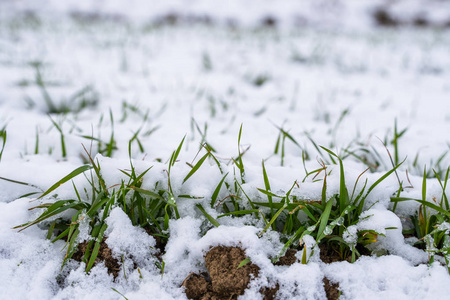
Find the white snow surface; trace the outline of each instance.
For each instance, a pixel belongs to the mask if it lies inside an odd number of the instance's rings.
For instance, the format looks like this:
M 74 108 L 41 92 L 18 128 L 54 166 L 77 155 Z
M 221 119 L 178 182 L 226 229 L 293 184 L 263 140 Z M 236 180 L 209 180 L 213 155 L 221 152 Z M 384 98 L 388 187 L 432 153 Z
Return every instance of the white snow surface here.
M 358 194 L 367 179 L 367 188 L 392 168 L 383 140 L 394 156 L 392 141 L 395 119 L 399 130 L 408 129 L 399 139 L 398 158 L 406 160 L 398 170 L 399 179 L 406 185 L 402 197 L 421 199 L 423 167 L 445 170 L 450 164 L 450 155 L 444 155 L 450 148 L 450 32 L 435 28 L 413 29 L 388 29 L 375 27 L 372 14 L 377 7 L 383 6 L 405 23 L 418 16 L 424 16 L 439 26 L 450 20 L 450 1 L 403 0 L 399 1 L 275 1 L 228 1 L 224 4 L 205 0 L 135 1 L 93 1 L 20 0 L 0 2 L 0 129 L 5 128 L 7 135 L 4 151 L 0 156 L 0 268 L 0 299 L 123 299 L 119 292 L 129 299 L 187 299 L 180 284 L 192 272 L 204 271 L 203 257 L 210 247 L 218 245 L 242 247 L 252 262 L 261 268 L 260 275 L 239 299 L 262 299 L 259 289 L 280 282 L 279 299 L 326 299 L 322 277 L 339 283 L 343 299 L 445 299 L 450 293 L 450 277 L 447 269 L 437 262 L 429 266 L 427 253 L 406 243 L 401 232 L 420 205 L 415 201 L 401 202 L 393 214 L 390 198 L 399 188 L 397 177 L 392 174 L 373 190 L 366 200 L 364 220 L 348 230 L 347 242 L 359 230 L 371 229 L 383 234 L 371 247 L 379 256 L 364 256 L 352 264 L 345 262 L 326 264 L 319 259 L 317 246 L 308 265 L 274 266 L 269 260 L 283 248 L 279 233 L 269 230 L 259 239 L 264 223 L 249 216 L 238 218 L 226 217 L 218 219 L 221 226 L 205 231 L 208 222 L 195 205 L 200 203 L 213 218 L 219 215 L 207 202 L 223 176 L 214 161 L 208 159 L 192 177 L 183 182 L 191 167 L 207 152 L 198 149 L 205 142 L 214 147 L 228 184 L 240 172 L 230 160 L 238 155 L 238 134 L 242 123 L 241 148 L 246 182 L 241 186 L 248 196 L 258 202 L 267 200 L 256 188 L 264 188 L 261 163 L 264 159 L 273 194 L 283 195 L 298 181 L 291 194 L 301 199 L 320 200 L 323 182 L 305 178 L 307 172 L 320 168 L 320 158 L 331 164 L 330 158 L 315 148 L 310 139 L 342 155 L 349 154 L 343 149 L 362 155 L 366 149 L 368 165 L 378 162 L 379 166 L 359 177 L 368 166 L 351 156 L 344 160 L 346 182 L 349 193 Z M 131 161 L 139 174 L 152 167 L 143 178 L 142 188 L 150 190 L 160 183 L 167 190 L 168 160 L 185 135 L 185 142 L 169 176 L 176 196 L 191 195 L 196 199 L 176 198 L 181 218 L 169 222 L 169 240 L 163 257 L 165 268 L 163 277 L 156 265 L 156 241 L 141 228 L 135 227 L 120 208 L 113 208 L 107 220 L 107 243 L 123 268 L 115 281 L 101 262 L 86 275 L 84 265 L 72 260 L 61 270 L 65 253 L 63 241 L 50 243 L 45 226 L 33 226 L 22 231 L 12 227 L 34 220 L 43 210 L 29 208 L 57 199 L 75 199 L 74 184 L 80 193 L 89 190 L 89 182 L 81 175 L 64 184 L 42 200 L 33 199 L 56 182 L 86 161 L 85 147 L 100 165 L 107 186 L 113 188 L 127 177 L 119 170 L 130 170 L 128 142 L 137 133 L 143 152 L 135 140 L 131 145 Z M 48 93 L 56 105 L 66 102 L 73 107 L 80 104 L 70 97 L 87 86 L 98 100 L 97 105 L 63 115 L 49 114 L 44 94 L 36 84 L 37 62 Z M 339 166 L 328 165 L 327 197 L 339 193 Z M 107 158 L 86 135 L 108 142 L 113 131 L 117 149 Z M 426 200 L 439 202 L 443 191 L 436 179 L 427 179 Z M 281 127 L 299 143 L 286 138 L 284 157 L 274 151 Z M 169 14 L 175 14 L 187 22 L 176 25 L 154 25 Z M 269 17 L 277 19 L 277 29 L 259 26 Z M 65 156 L 61 144 L 61 135 L 49 117 L 61 127 L 65 142 Z M 212 24 L 188 22 L 199 17 L 210 19 Z M 302 149 L 307 150 L 310 157 L 303 166 Z M 217 199 L 228 196 L 223 188 Z M 88 234 L 80 234 L 79 241 L 88 238 Z M 315 243 L 306 237 L 304 243 Z

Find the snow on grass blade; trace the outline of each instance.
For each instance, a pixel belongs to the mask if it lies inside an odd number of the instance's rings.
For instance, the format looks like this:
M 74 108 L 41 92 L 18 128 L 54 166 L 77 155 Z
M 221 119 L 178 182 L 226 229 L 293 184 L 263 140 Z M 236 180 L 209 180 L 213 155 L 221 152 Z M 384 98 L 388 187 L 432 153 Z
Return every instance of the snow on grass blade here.
M 39 223 L 51 217 L 59 214 L 69 209 L 74 209 L 79 210 L 85 208 L 87 208 L 87 204 L 84 203 L 77 200 L 60 200 L 53 203 L 49 203 L 37 206 L 30 209 L 30 210 L 38 208 L 46 208 L 46 211 L 39 216 L 36 220 L 20 225 L 14 227 L 11 229 L 17 229 L 23 227 L 19 232 L 29 227 Z
M 43 190 L 39 187 L 35 185 L 20 181 L 15 180 L 2 177 L 0 177 L 0 180 L 2 180 L 14 183 L 21 185 L 23 185 L 35 188 L 42 191 L 43 193 Z M 39 193 L 37 192 L 31 192 L 33 193 L 26 194 L 19 197 L 19 198 L 23 198 L 32 195 Z

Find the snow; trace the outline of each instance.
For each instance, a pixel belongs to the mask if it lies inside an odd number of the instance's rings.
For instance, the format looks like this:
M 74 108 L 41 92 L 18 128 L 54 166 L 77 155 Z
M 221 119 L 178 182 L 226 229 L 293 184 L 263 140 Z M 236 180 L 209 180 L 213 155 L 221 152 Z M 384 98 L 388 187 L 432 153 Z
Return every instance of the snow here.
M 301 199 L 320 201 L 324 175 L 306 177 L 307 173 L 320 168 L 322 159 L 327 165 L 327 198 L 340 192 L 340 170 L 323 151 L 317 151 L 309 139 L 343 156 L 348 145 L 351 151 L 370 150 L 366 160 L 378 167 L 361 175 L 367 167 L 354 157 L 344 159 L 346 184 L 350 195 L 358 195 L 367 179 L 366 190 L 392 167 L 385 145 L 394 156 L 392 141 L 395 121 L 399 130 L 408 129 L 399 140 L 399 160 L 407 158 L 396 174 L 405 187 L 401 197 L 421 199 L 423 167 L 446 170 L 450 163 L 450 154 L 438 159 L 449 150 L 450 114 L 450 80 L 449 32 L 440 28 L 450 20 L 449 1 L 402 0 L 393 2 L 377 0 L 317 1 L 227 1 L 226 5 L 204 0 L 133 1 L 92 1 L 0 1 L 0 130 L 5 126 L 7 133 L 6 145 L 0 161 L 0 177 L 29 184 L 0 180 L 0 299 L 121 299 L 120 293 L 129 299 L 186 299 L 181 284 L 190 273 L 204 271 L 203 257 L 210 248 L 218 245 L 242 247 L 252 262 L 260 267 L 260 275 L 240 299 L 260 299 L 259 289 L 280 282 L 279 299 L 325 299 L 322 277 L 339 283 L 344 299 L 444 299 L 450 292 L 449 271 L 437 262 L 428 266 L 428 253 L 410 245 L 414 238 L 404 239 L 402 229 L 411 227 L 408 217 L 419 210 L 420 203 L 412 201 L 400 202 L 393 213 L 390 198 L 399 188 L 397 176 L 393 173 L 368 194 L 360 222 L 346 229 L 343 240 L 354 245 L 358 230 L 378 231 L 377 242 L 371 245 L 374 255 L 362 257 L 355 262 L 322 263 L 314 237 L 306 235 L 302 241 L 307 248 L 308 264 L 297 262 L 291 266 L 274 266 L 269 260 L 281 251 L 280 233 L 270 230 L 258 237 L 266 223 L 251 216 L 218 218 L 221 226 L 214 228 L 195 205 L 200 204 L 215 219 L 221 214 L 209 205 L 210 197 L 225 174 L 229 185 L 241 175 L 232 162 L 238 155 L 238 134 L 242 123 L 241 151 L 246 173 L 242 190 L 255 202 L 267 202 L 267 197 L 256 190 L 265 186 L 262 171 L 263 159 L 273 193 L 282 196 L 295 185 L 290 194 Z M 89 159 L 84 146 L 99 166 L 110 192 L 129 178 L 120 170 L 129 172 L 132 164 L 138 174 L 148 170 L 142 181 L 142 189 L 169 188 L 168 162 L 184 136 L 185 141 L 177 161 L 171 169 L 170 180 L 175 195 L 190 195 L 196 199 L 176 198 L 181 219 L 169 221 L 169 240 L 162 257 L 165 263 L 163 275 L 156 265 L 156 241 L 141 228 L 134 226 L 120 207 L 112 208 L 107 219 L 107 244 L 123 268 L 115 281 L 101 262 L 86 275 L 84 263 L 70 261 L 60 270 L 65 253 L 63 241 L 50 243 L 45 226 L 33 226 L 22 231 L 12 227 L 34 220 L 43 211 L 32 207 L 59 199 L 76 199 L 75 186 L 83 198 L 90 192 L 89 177 L 79 176 L 61 186 L 41 201 L 34 198 Z M 67 154 L 63 155 L 60 133 L 52 123 L 42 91 L 35 83 L 36 71 L 31 65 L 40 62 L 40 71 L 48 93 L 56 104 L 78 105 L 70 97 L 88 85 L 99 104 L 76 113 L 50 116 L 62 129 Z M 408 27 L 391 29 L 375 27 L 372 13 L 381 6 Z M 207 151 L 200 146 L 205 142 L 214 147 L 222 170 L 208 158 L 195 174 L 184 181 L 191 168 Z M 439 203 L 443 191 L 436 179 L 427 179 L 426 200 Z M 284 144 L 285 155 L 274 151 L 281 128 L 289 133 L 299 145 L 286 138 Z M 89 135 L 108 143 L 113 133 L 116 148 L 110 158 Z M 419 29 L 409 27 L 417 16 L 425 16 L 432 27 Z M 157 24 L 168 15 L 179 15 L 180 22 L 173 26 Z M 81 224 L 79 241 L 90 239 L 86 217 Z M 144 151 L 140 151 L 136 140 L 132 142 L 130 159 L 128 143 L 138 130 Z M 277 21 L 277 29 L 260 27 L 269 16 Z M 218 201 L 228 196 L 224 186 L 218 196 Z M 306 150 L 310 156 L 303 166 L 302 150 Z M 212 24 L 192 21 L 208 17 Z M 259 87 L 255 81 L 264 77 L 268 79 Z M 242 199 L 242 205 L 250 210 L 249 202 Z M 441 229 L 449 229 L 448 223 L 443 223 Z
M 333 281 L 339 282 L 347 293 L 344 299 L 357 299 L 363 297 L 369 299 L 378 299 L 381 297 L 388 299 L 432 299 L 435 297 L 441 297 L 448 292 L 448 276 L 443 276 L 446 271 L 444 267 L 434 264 L 429 269 L 426 265 L 414 266 L 407 261 L 397 256 L 388 255 L 390 256 L 372 257 L 365 257 L 356 261 L 355 263 L 341 262 L 331 264 L 324 267 L 324 273 Z

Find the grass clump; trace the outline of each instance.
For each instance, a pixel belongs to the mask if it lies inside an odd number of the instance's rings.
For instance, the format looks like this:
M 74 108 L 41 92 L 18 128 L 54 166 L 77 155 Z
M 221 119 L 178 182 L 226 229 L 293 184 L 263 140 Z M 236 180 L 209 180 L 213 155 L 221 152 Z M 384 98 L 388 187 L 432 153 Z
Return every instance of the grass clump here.
M 39 89 L 46 106 L 46 113 L 51 114 L 66 114 L 70 112 L 76 113 L 90 107 L 97 107 L 99 100 L 98 94 L 93 87 L 88 85 L 76 91 L 65 99 L 61 99 L 61 101 L 57 101 L 48 93 L 48 82 L 43 79 L 41 70 L 42 64 L 41 62 L 33 62 L 29 64 L 35 71 L 35 81 L 33 82 Z M 32 98 L 27 98 L 27 101 L 30 106 L 35 106 L 35 102 Z
M 105 240 L 104 234 L 107 228 L 106 220 L 112 208 L 119 207 L 127 214 L 133 225 L 141 227 L 158 239 L 161 245 L 165 244 L 168 238 L 167 234 L 170 219 L 176 219 L 180 217 L 170 180 L 171 167 L 175 164 L 183 143 L 184 139 L 178 148 L 172 155 L 169 165 L 168 189 L 164 189 L 158 181 L 153 190 L 147 190 L 143 188 L 144 176 L 152 167 L 138 174 L 131 160 L 131 141 L 129 142 L 130 164 L 130 170 L 120 170 L 128 178 L 115 185 L 108 187 L 102 175 L 102 171 L 99 162 L 94 160 L 86 150 L 90 164 L 79 167 L 60 180 L 40 195 L 37 199 L 43 199 L 48 196 L 60 186 L 78 176 L 84 174 L 90 185 L 90 191 L 85 190 L 86 197 L 82 198 L 75 185 L 73 185 L 77 198 L 73 199 L 57 200 L 53 202 L 48 202 L 38 205 L 31 209 L 44 209 L 43 213 L 33 221 L 15 227 L 13 228 L 23 230 L 38 223 L 48 227 L 47 238 L 54 242 L 62 239 L 66 241 L 66 254 L 64 259 L 63 266 L 74 254 L 78 250 L 78 246 L 81 241 L 79 237 L 86 224 L 89 237 L 82 260 L 86 265 L 86 272 L 89 272 L 97 258 L 101 243 Z M 62 215 L 70 211 L 70 221 Z
M 404 234 L 416 236 L 417 240 L 414 245 L 419 248 L 428 252 L 430 264 L 434 262 L 437 256 L 443 258 L 450 272 L 450 206 L 446 192 L 447 185 L 449 179 L 450 167 L 448 167 L 442 180 L 437 172 L 433 170 L 436 177 L 442 190 L 442 194 L 440 199 L 432 198 L 432 202 L 427 199 L 427 172 L 425 167 L 423 174 L 421 199 L 417 199 L 397 196 L 398 197 L 391 197 L 391 201 L 396 205 L 400 202 L 409 201 L 414 201 L 420 203 L 419 209 L 415 215 L 410 216 L 410 218 L 413 228 L 409 230 L 404 230 Z
M 265 189 L 258 190 L 267 196 L 269 202 L 265 203 L 258 202 L 254 205 L 269 208 L 268 218 L 270 221 L 262 233 L 270 226 L 274 229 L 280 231 L 288 239 L 281 252 L 274 260 L 278 260 L 285 252 L 289 248 L 297 243 L 301 245 L 306 235 L 313 237 L 316 244 L 309 247 L 312 249 L 316 246 L 326 245 L 343 260 L 351 254 L 351 261 L 355 261 L 356 257 L 361 255 L 359 249 L 377 241 L 377 236 L 382 234 L 373 230 L 359 230 L 357 226 L 359 222 L 367 218 L 362 216 L 366 209 L 365 204 L 367 198 L 373 189 L 395 171 L 399 165 L 390 170 L 370 186 L 367 186 L 367 179 L 359 193 L 355 194 L 357 184 L 364 172 L 357 179 L 351 195 L 347 190 L 343 164 L 341 158 L 327 148 L 321 148 L 339 162 L 340 175 L 339 193 L 327 199 L 327 177 L 331 171 L 322 162 L 322 168 L 315 171 L 316 176 L 320 173 L 324 173 L 321 199 L 316 201 L 306 200 L 300 200 L 295 197 L 290 197 L 290 193 L 297 184 L 296 182 L 284 197 L 271 193 L 265 169 L 263 164 L 263 173 L 265 185 Z M 307 250 L 304 246 L 302 262 L 307 263 Z M 273 198 L 281 198 L 280 202 L 274 202 Z

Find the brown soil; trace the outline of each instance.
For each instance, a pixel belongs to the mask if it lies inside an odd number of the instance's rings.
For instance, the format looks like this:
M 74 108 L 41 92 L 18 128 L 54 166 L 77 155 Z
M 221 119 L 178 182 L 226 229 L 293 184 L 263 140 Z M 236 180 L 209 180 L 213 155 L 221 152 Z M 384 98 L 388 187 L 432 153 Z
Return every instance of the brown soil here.
M 108 247 L 106 243 L 106 238 L 104 238 L 100 245 L 100 247 L 97 258 L 95 259 L 94 266 L 99 262 L 103 261 L 107 269 L 108 273 L 113 275 L 115 280 L 118 275 L 120 271 L 121 266 L 119 264 L 118 260 L 112 257 L 112 251 Z M 88 242 L 84 241 L 78 245 L 78 249 L 71 258 L 81 262 L 82 261 L 88 246 Z M 92 252 L 92 246 L 91 249 Z
M 251 278 L 250 274 L 253 274 L 256 278 L 258 275 L 259 269 L 256 265 L 249 263 L 239 268 L 238 267 L 240 263 L 246 259 L 245 253 L 242 249 L 235 247 L 215 247 L 208 252 L 205 258 L 205 264 L 211 278 L 212 286 L 212 290 L 219 295 L 242 295 L 249 284 Z
M 237 299 L 238 295 L 243 295 L 251 280 L 252 276 L 257 277 L 259 272 L 259 267 L 251 263 L 249 263 L 239 268 L 238 267 L 241 262 L 246 259 L 245 252 L 241 248 L 235 247 L 225 247 L 219 246 L 211 249 L 205 256 L 205 262 L 208 273 L 195 274 L 193 273 L 189 274 L 182 284 L 186 288 L 185 292 L 188 299 L 201 300 L 228 300 Z M 340 298 L 339 284 L 330 282 L 327 278 L 323 278 L 323 282 L 327 300 L 335 300 Z M 275 265 L 282 266 L 288 266 L 294 264 L 297 260 L 296 256 L 297 251 L 293 249 L 289 249 L 279 260 Z M 276 283 L 274 287 L 265 287 L 260 290 L 264 300 L 275 300 L 277 293 L 280 288 L 280 284 Z M 337 254 L 335 255 L 325 255 L 323 259 L 327 262 L 332 262 L 341 260 Z M 323 244 L 320 252 L 328 253 L 329 249 Z
M 325 292 L 326 292 L 326 296 L 328 300 L 335 300 L 339 299 L 340 295 L 339 287 L 339 283 L 331 283 L 326 276 L 323 280 Z
M 292 249 L 288 249 L 285 254 L 284 256 L 280 257 L 280 259 L 274 264 L 278 266 L 284 265 L 285 266 L 289 266 L 293 264 L 297 261 L 297 257 L 295 256 L 297 252 L 296 250 Z
M 320 252 L 320 258 L 323 262 L 328 264 L 331 263 L 341 261 L 346 261 L 351 262 L 351 255 L 344 258 L 340 256 L 338 251 L 332 247 L 330 247 L 326 244 L 321 244 L 320 246 L 319 244 Z
M 208 288 L 210 284 L 206 279 L 206 276 L 199 275 L 197 274 L 192 273 L 183 281 L 182 286 L 186 287 L 186 288 L 185 292 L 188 299 L 201 299 L 204 294 L 208 293 Z
M 348 256 L 344 257 L 341 257 L 339 253 L 339 249 L 335 249 L 335 248 L 324 243 L 324 244 L 319 245 L 320 251 L 320 259 L 325 263 L 331 263 L 340 261 L 344 261 L 351 262 L 352 257 L 350 252 Z M 357 246 L 357 248 L 358 252 L 362 255 L 370 255 L 370 251 L 364 247 L 361 247 Z M 355 258 L 358 259 L 358 257 Z
M 276 295 L 280 287 L 278 283 L 273 287 L 269 288 L 270 287 L 265 287 L 265 288 L 261 290 L 261 292 L 264 296 L 263 299 L 266 300 L 272 300 L 276 299 Z
M 252 276 L 257 277 L 259 272 L 259 267 L 251 263 L 249 263 L 239 268 L 238 267 L 241 262 L 246 259 L 245 252 L 241 248 L 235 247 L 225 247 L 219 246 L 211 249 L 205 256 L 205 264 L 209 274 L 190 274 L 184 281 L 182 285 L 186 287 L 186 296 L 190 299 L 214 300 L 237 299 L 238 296 L 244 294 L 246 288 L 247 288 Z
M 156 243 L 155 247 L 160 250 L 161 254 L 165 252 L 166 241 L 155 233 L 155 232 L 152 228 L 148 227 L 143 227 L 147 234 L 152 236 L 155 239 Z
M 288 249 L 285 254 L 285 255 L 279 258 L 279 260 L 273 265 L 282 266 L 289 266 L 293 264 L 297 261 L 297 257 L 296 256 L 297 250 L 292 249 Z M 280 286 L 278 282 L 274 287 L 270 288 L 267 287 L 261 290 L 261 292 L 264 296 L 263 300 L 272 300 L 276 299 L 276 295 L 280 287 Z

